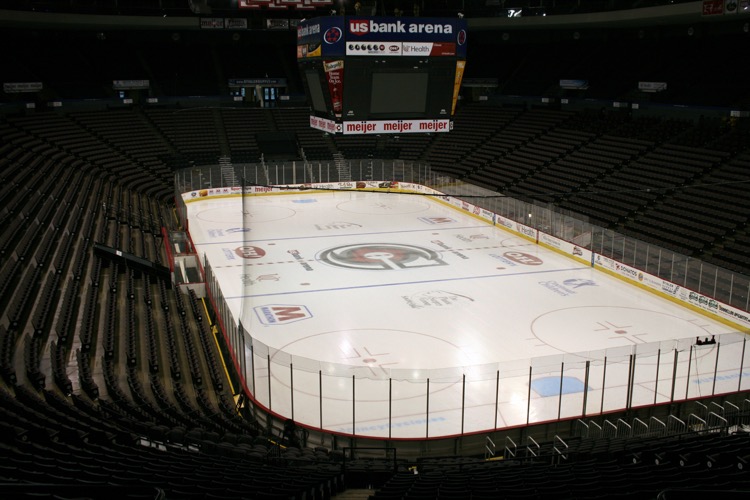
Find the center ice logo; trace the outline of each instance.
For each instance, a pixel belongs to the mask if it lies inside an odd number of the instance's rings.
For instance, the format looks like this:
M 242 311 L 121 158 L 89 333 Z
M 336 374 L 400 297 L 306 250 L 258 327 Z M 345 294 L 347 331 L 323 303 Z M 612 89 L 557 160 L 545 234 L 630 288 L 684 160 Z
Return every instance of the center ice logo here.
M 410 245 L 388 244 L 356 244 L 336 247 L 323 251 L 319 256 L 319 260 L 328 264 L 344 268 L 364 270 L 395 270 L 438 266 L 447 265 L 444 261 L 440 259 L 438 253 L 426 248 Z
M 286 324 L 308 319 L 314 317 L 306 306 L 300 305 L 286 305 L 276 304 L 274 305 L 267 305 L 255 307 L 254 311 L 259 320 L 263 325 L 270 326 L 274 326 Z

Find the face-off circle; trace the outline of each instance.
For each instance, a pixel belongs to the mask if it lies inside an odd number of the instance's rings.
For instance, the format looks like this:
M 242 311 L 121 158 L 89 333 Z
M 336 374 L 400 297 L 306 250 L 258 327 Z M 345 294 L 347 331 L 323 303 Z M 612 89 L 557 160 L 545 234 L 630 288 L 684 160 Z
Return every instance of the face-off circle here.
M 431 335 L 412 331 L 377 328 L 320 332 L 280 345 L 277 352 L 285 365 L 285 355 L 309 357 L 311 353 L 315 353 L 315 359 L 322 363 L 333 363 L 337 365 L 337 376 L 343 380 L 349 378 L 351 374 L 359 373 L 375 380 L 386 380 L 406 369 L 411 373 L 452 366 L 467 366 L 472 362 L 468 354 L 459 346 L 447 340 Z M 425 386 L 421 384 L 399 384 L 392 396 L 392 401 L 401 401 L 413 398 L 422 398 L 425 394 Z M 363 392 L 357 394 L 357 402 L 388 402 L 388 394 Z M 277 382 L 289 387 L 291 382 L 287 377 L 288 370 L 274 370 L 273 375 Z M 431 386 L 430 393 L 434 394 L 449 389 L 454 383 L 436 383 Z M 329 393 L 325 395 L 326 399 L 347 400 L 349 395 L 338 396 Z M 302 391 L 299 384 L 295 384 L 295 391 Z M 455 378 L 455 383 L 460 383 L 460 375 Z M 357 384 L 365 384 L 368 382 L 358 380 Z M 273 364 L 277 362 L 274 355 L 271 359 Z
M 698 337 L 703 338 L 711 335 L 703 323 L 680 318 L 668 313 L 637 308 L 610 306 L 582 306 L 555 310 L 538 316 L 531 324 L 532 333 L 539 341 L 562 352 L 569 352 L 576 349 L 571 343 L 569 332 L 573 329 L 576 333 L 575 343 L 590 350 L 608 349 L 660 342 L 666 342 L 685 337 L 685 333 L 689 333 L 688 339 Z M 649 363 L 652 359 L 645 355 L 640 362 Z M 677 327 L 680 334 L 673 333 Z M 559 325 L 567 325 L 560 329 Z

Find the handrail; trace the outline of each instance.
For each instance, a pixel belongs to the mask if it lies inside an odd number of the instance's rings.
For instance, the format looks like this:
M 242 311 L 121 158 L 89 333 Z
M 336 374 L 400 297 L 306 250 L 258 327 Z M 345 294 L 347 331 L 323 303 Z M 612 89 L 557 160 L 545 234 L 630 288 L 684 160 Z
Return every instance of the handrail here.
M 582 420 L 581 419 L 577 419 L 576 422 L 577 425 L 582 425 L 585 429 L 585 436 L 581 436 L 584 437 L 589 437 L 589 433 L 590 429 L 588 424 L 587 424 Z
M 710 412 L 706 421 L 708 429 L 714 429 L 718 427 L 728 427 L 728 420 L 722 416 L 714 412 Z M 719 424 L 714 424 L 713 421 L 719 421 Z
M 536 448 L 536 452 L 527 444 L 526 448 L 527 454 L 527 455 L 530 454 L 535 457 L 539 456 L 539 453 L 541 449 L 541 447 L 537 441 L 532 437 L 531 436 L 527 436 L 527 441 L 531 441 Z
M 599 434 L 600 436 L 603 432 L 602 426 L 601 426 L 597 423 L 593 421 L 591 421 L 590 424 L 595 427 L 597 428 Z
M 702 408 L 705 415 L 706 414 L 708 413 L 708 406 L 704 404 L 699 401 L 695 401 L 696 405 Z
M 631 437 L 633 433 L 632 426 L 623 420 L 624 419 L 619 418 L 617 421 L 617 437 L 621 437 L 620 432 L 621 428 L 624 427 L 627 429 L 627 437 Z
M 608 431 L 604 430 L 604 435 L 607 437 L 616 437 L 617 433 L 617 429 L 616 425 L 611 422 L 607 420 L 605 420 L 603 424 L 603 427 L 608 427 L 612 429 L 610 434 L 609 435 Z
M 557 455 L 563 460 L 567 460 L 568 456 L 567 454 L 569 447 L 567 443 L 563 439 L 558 436 L 560 435 L 555 435 L 553 439 L 553 452 Z M 560 447 L 559 449 L 557 445 L 558 441 L 564 447 L 564 451 Z
M 667 428 L 669 432 L 675 432 L 670 430 L 676 427 L 673 425 L 669 425 L 675 423 L 680 426 L 680 431 L 684 432 L 688 428 L 687 423 L 683 420 L 674 415 L 669 415 L 668 417 Z
M 504 459 L 511 458 L 515 458 L 517 454 L 517 444 L 510 437 L 506 436 L 504 450 Z M 509 441 L 512 445 L 512 449 L 507 445 Z
M 486 436 L 485 439 L 485 459 L 491 458 L 495 456 L 496 445 L 495 444 L 490 437 L 491 436 Z
M 667 433 L 667 426 L 665 422 L 654 416 L 651 416 L 649 420 L 649 430 L 654 433 L 654 424 L 660 425 L 661 429 L 661 433 L 662 435 Z
M 648 434 L 650 430 L 648 424 L 636 417 L 635 419 L 634 417 L 633 424 L 637 424 L 646 430 L 644 433 Z M 637 431 L 634 429 L 632 434 L 635 435 L 637 434 Z
M 690 414 L 688 417 L 688 428 L 694 430 L 700 431 L 705 430 L 706 426 L 706 420 L 694 414 Z M 696 428 L 699 424 L 703 428 Z M 698 423 L 692 423 L 696 421 Z
M 713 401 L 712 401 L 708 404 L 715 407 L 722 413 L 725 411 L 724 407 Z

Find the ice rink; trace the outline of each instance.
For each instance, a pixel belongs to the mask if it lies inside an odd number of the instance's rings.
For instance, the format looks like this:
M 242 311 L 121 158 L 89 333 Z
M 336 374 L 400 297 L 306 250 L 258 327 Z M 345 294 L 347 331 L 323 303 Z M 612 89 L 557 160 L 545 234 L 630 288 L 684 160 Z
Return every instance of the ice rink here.
M 618 404 L 649 404 L 674 398 L 674 350 L 687 351 L 694 359 L 681 355 L 685 381 L 676 385 L 679 398 L 717 390 L 713 378 L 717 345 L 692 347 L 695 340 L 738 330 L 551 250 L 428 196 L 352 191 L 298 193 L 205 199 L 188 203 L 189 231 L 198 255 L 208 260 L 234 318 L 239 319 L 258 345 L 269 346 L 265 355 L 256 347 L 246 378 L 257 399 L 275 412 L 313 426 L 341 432 L 388 437 L 418 437 L 456 434 L 540 421 L 586 412 L 591 414 Z M 611 365 L 585 371 L 584 358 L 575 353 L 608 352 Z M 633 372 L 629 356 L 640 343 L 654 346 Z M 643 378 L 643 402 L 638 390 L 628 391 L 628 376 Z M 708 370 L 712 383 L 701 381 Z

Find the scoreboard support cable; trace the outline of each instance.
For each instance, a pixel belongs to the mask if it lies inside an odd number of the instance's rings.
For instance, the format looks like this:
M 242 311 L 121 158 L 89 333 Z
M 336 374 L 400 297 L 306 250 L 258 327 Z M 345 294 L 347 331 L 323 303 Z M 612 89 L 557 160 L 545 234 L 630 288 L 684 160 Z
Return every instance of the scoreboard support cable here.
M 301 21 L 298 26 L 297 60 L 311 111 L 310 126 L 334 134 L 389 134 L 450 132 L 466 61 L 467 25 L 464 19 L 424 18 L 355 17 L 330 16 Z

